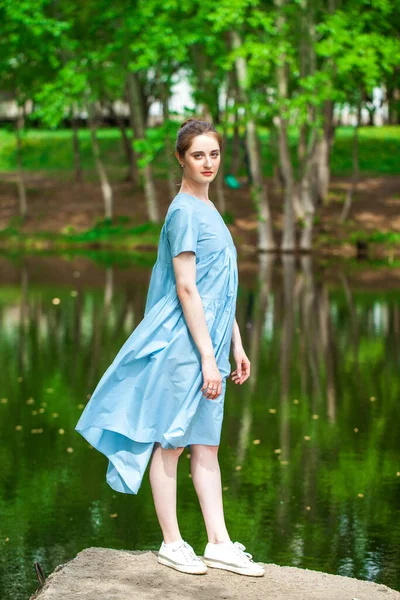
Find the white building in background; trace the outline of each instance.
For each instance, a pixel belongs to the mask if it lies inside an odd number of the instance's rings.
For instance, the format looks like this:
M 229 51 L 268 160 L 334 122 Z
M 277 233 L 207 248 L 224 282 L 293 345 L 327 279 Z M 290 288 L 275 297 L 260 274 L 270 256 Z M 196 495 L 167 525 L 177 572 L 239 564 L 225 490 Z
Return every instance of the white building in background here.
M 180 115 L 184 115 L 186 110 L 193 110 L 196 108 L 192 94 L 193 90 L 188 81 L 183 77 L 176 78 L 171 87 L 171 96 L 169 102 L 169 108 L 172 113 L 176 113 Z M 149 119 L 156 121 L 162 120 L 162 105 L 160 101 L 156 101 L 150 106 L 149 115 Z

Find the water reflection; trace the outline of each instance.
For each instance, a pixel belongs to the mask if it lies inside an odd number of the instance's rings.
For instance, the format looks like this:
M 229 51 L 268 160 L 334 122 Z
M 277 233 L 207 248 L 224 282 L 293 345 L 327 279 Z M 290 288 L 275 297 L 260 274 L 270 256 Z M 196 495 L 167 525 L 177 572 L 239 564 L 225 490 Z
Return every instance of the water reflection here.
M 227 519 L 232 538 L 242 540 L 260 560 L 310 568 L 377 581 L 400 590 L 400 526 L 399 522 L 400 460 L 399 419 L 400 379 L 400 292 L 397 288 L 357 287 L 342 267 L 335 268 L 335 283 L 308 258 L 263 256 L 258 264 L 241 272 L 237 317 L 252 366 L 252 377 L 243 387 L 228 383 L 222 444 L 220 452 Z M 55 566 L 75 556 L 83 547 L 94 546 L 134 549 L 158 548 L 160 539 L 147 476 L 137 497 L 117 494 L 105 484 L 106 460 L 73 431 L 85 402 L 105 369 L 143 315 L 150 271 L 142 267 L 100 269 L 82 258 L 66 261 L 30 257 L 17 267 L 5 259 L 0 260 L 0 325 L 2 466 L 0 481 L 2 598 L 26 598 L 36 587 L 33 563 L 38 559 L 47 576 Z M 200 553 L 206 540 L 198 504 L 189 475 L 189 463 L 184 454 L 179 465 L 179 504 L 182 533 Z

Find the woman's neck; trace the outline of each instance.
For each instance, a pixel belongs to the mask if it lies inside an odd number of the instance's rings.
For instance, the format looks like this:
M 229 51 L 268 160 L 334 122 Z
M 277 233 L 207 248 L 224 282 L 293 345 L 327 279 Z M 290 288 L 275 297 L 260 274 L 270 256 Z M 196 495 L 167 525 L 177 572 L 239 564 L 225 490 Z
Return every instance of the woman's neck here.
M 188 194 L 196 197 L 205 201 L 209 201 L 208 192 L 209 188 L 209 184 L 201 185 L 197 186 L 187 182 L 188 181 L 183 180 L 179 192 Z

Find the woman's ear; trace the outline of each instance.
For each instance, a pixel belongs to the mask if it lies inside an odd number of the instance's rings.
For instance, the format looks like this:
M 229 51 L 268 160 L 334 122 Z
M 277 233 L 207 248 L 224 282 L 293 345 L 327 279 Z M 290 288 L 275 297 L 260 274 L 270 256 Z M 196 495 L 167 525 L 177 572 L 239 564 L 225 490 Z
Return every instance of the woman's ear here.
M 174 152 L 174 153 L 181 167 L 183 167 L 183 159 L 182 159 L 177 151 Z

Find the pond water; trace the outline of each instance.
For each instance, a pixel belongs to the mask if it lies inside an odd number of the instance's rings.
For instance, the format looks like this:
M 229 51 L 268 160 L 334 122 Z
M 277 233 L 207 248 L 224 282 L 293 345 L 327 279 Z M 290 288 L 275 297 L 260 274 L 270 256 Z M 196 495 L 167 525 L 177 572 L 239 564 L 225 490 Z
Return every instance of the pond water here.
M 355 283 L 341 264 L 321 271 L 309 257 L 296 261 L 289 257 L 241 265 L 237 315 L 245 347 L 252 364 L 252 377 L 241 387 L 228 381 L 220 456 L 226 519 L 232 539 L 241 541 L 257 560 L 318 570 L 380 582 L 400 591 L 400 286 Z M 150 271 L 149 266 L 113 265 L 110 259 L 97 264 L 88 258 L 25 257 L 16 259 L 0 257 L 0 425 L 1 441 L 0 500 L 0 598 L 25 599 L 38 587 L 34 565 L 37 560 L 47 577 L 57 565 L 72 559 L 82 549 L 92 546 L 128 549 L 158 549 L 161 539 L 147 475 L 137 496 L 116 493 L 105 482 L 107 460 L 73 430 L 87 399 L 114 356 L 143 316 Z M 178 508 L 182 534 L 201 555 L 207 536 L 189 473 L 188 447 L 179 461 Z

